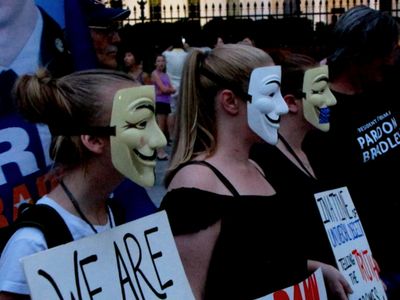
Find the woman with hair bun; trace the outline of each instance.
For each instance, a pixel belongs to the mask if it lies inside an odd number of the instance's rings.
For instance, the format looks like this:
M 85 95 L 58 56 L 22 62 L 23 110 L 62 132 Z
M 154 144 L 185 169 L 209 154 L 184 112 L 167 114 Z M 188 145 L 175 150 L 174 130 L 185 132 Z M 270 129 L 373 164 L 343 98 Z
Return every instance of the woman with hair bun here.
M 23 75 L 16 84 L 16 95 L 21 113 L 28 121 L 47 124 L 52 135 L 52 142 L 50 148 L 50 155 L 54 162 L 53 172 L 59 184 L 49 193 L 37 201 L 38 204 L 50 206 L 61 216 L 75 240 L 113 228 L 116 224 L 116 218 L 107 203 L 108 196 L 122 181 L 125 177 L 143 186 L 150 186 L 154 184 L 154 169 L 156 162 L 156 149 L 165 145 L 167 141 L 155 121 L 155 92 L 152 86 L 138 86 L 130 76 L 120 72 L 104 70 L 91 70 L 78 72 L 56 79 L 50 77 L 46 70 L 39 70 L 35 76 Z M 37 228 L 25 227 L 17 230 L 9 240 L 0 258 L 0 299 L 29 299 L 29 289 L 19 259 L 48 248 L 43 233 Z

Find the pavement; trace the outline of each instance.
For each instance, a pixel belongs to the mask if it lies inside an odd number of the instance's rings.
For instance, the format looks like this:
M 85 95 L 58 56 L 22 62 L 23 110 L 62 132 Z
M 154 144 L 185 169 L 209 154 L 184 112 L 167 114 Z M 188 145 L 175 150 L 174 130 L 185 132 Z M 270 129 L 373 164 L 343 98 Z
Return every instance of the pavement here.
M 158 160 L 157 161 L 157 162 L 155 170 L 156 177 L 155 178 L 155 184 L 153 187 L 147 188 L 146 189 L 150 197 L 158 208 L 160 204 L 162 199 L 166 192 L 166 189 L 165 189 L 163 184 L 164 176 L 169 164 L 169 160 L 162 161 Z M 171 151 L 171 146 L 167 146 L 166 151 L 170 157 Z

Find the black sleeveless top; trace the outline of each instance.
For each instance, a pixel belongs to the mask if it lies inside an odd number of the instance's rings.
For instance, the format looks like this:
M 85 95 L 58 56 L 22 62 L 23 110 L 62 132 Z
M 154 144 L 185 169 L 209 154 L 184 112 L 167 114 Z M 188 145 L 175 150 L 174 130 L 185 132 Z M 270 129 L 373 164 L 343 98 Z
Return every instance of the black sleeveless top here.
M 250 158 L 254 160 L 263 170 L 267 179 L 274 188 L 277 193 L 286 200 L 287 206 L 299 221 L 298 227 L 303 231 L 303 245 L 306 250 L 306 254 L 309 259 L 320 261 L 335 266 L 336 261 L 315 199 L 313 194 L 335 188 L 341 187 L 341 185 L 335 185 L 313 177 L 308 176 L 299 168 L 282 152 L 275 146 L 264 143 L 253 146 L 250 152 Z
M 180 188 L 169 191 L 163 199 L 160 208 L 167 212 L 172 230 L 174 235 L 194 233 L 213 225 L 220 220 L 221 226 L 220 233 L 215 245 L 208 272 L 205 290 L 205 299 L 254 299 L 268 294 L 272 292 L 292 285 L 303 280 L 307 277 L 307 261 L 301 249 L 301 243 L 297 240 L 301 233 L 296 233 L 296 224 L 291 218 L 287 218 L 285 203 L 277 195 L 265 196 L 239 195 L 226 178 L 217 170 L 211 166 L 213 170 L 232 192 L 236 196 L 222 195 L 194 188 Z

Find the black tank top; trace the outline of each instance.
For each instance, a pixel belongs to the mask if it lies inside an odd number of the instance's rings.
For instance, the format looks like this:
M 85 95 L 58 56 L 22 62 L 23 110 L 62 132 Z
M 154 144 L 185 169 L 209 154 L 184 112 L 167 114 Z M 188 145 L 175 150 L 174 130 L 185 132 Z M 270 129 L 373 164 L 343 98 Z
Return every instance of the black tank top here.
M 209 267 L 205 290 L 205 299 L 254 299 L 268 294 L 272 292 L 292 285 L 303 280 L 307 277 L 307 262 L 298 239 L 300 233 L 296 232 L 296 223 L 286 217 L 284 201 L 277 196 L 240 195 L 226 177 L 212 165 L 203 161 L 192 161 L 184 165 L 195 163 L 205 165 L 210 168 L 232 193 L 232 195 L 222 195 L 194 188 L 180 188 L 169 191 L 163 199 L 160 209 L 167 212 L 172 230 L 175 235 L 194 233 L 213 225 L 216 221 L 221 221 L 220 233 L 215 245 Z

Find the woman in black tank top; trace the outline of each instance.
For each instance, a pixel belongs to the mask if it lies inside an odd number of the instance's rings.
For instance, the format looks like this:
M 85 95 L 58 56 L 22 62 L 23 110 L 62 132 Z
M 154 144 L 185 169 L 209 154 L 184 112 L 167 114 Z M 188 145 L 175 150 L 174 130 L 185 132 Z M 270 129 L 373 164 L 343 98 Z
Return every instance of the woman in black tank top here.
M 205 53 L 195 50 L 188 54 L 187 62 L 184 68 L 178 105 L 176 128 L 178 133 L 173 148 L 170 166 L 165 178 L 168 191 L 162 201 L 160 209 L 166 209 L 184 267 L 196 299 L 255 299 L 304 280 L 309 274 L 309 263 L 302 250 L 301 244 L 296 242 L 301 233 L 296 231 L 296 221 L 287 219 L 285 202 L 266 179 L 259 166 L 249 159 L 249 150 L 254 143 L 264 140 L 272 144 L 277 142 L 277 133 L 280 115 L 288 111 L 280 92 L 280 67 L 274 66 L 271 57 L 263 51 L 254 47 L 227 44 Z M 323 272 L 327 279 L 337 287 L 339 275 L 327 267 Z

